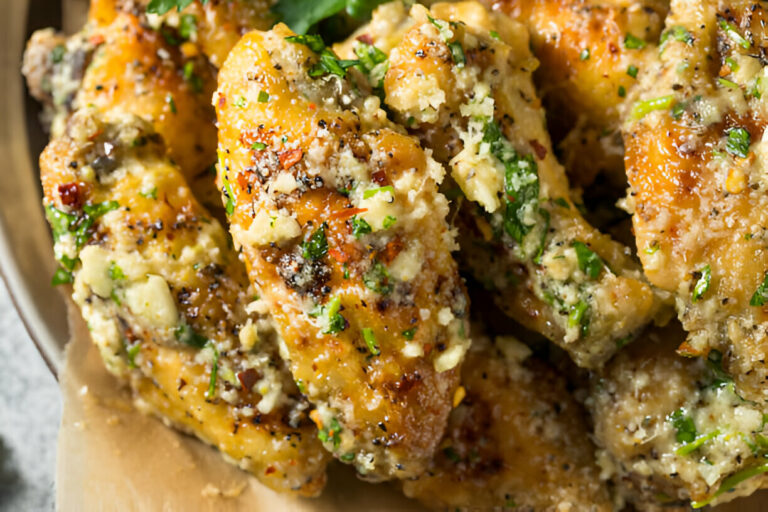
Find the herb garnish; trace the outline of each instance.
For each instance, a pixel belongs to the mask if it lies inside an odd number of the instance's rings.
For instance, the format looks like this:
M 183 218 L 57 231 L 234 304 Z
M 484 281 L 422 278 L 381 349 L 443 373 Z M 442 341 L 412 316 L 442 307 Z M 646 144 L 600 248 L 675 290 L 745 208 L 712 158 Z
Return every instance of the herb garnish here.
M 309 260 L 318 260 L 324 257 L 328 252 L 328 245 L 325 230 L 328 224 L 324 223 L 310 236 L 310 238 L 301 244 L 303 258 Z

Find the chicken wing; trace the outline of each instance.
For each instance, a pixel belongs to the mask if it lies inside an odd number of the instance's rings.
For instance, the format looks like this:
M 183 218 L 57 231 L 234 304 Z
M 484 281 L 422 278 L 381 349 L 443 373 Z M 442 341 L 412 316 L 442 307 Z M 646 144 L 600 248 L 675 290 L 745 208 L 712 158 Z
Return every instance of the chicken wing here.
M 625 100 L 658 52 L 657 45 L 669 4 L 668 0 L 481 0 L 484 4 L 508 15 L 524 24 L 530 30 L 533 53 L 542 62 L 534 77 L 547 110 L 549 125 L 563 152 L 563 162 L 575 186 L 588 186 L 601 171 L 617 184 L 624 184 L 625 180 L 621 158 L 620 116 Z
M 705 356 L 712 348 L 722 352 L 727 370 L 733 375 L 740 393 L 746 398 L 764 400 L 768 395 L 768 309 L 764 306 L 768 301 L 768 254 L 764 242 L 768 220 L 768 199 L 763 169 L 768 158 L 764 144 L 766 113 L 763 96 L 766 68 L 760 54 L 766 46 L 765 9 L 761 3 L 703 1 L 695 4 L 675 1 L 666 26 L 680 36 L 669 40 L 662 54 L 656 72 L 649 74 L 624 126 L 627 172 L 631 187 L 628 204 L 631 209 L 639 254 L 647 277 L 655 285 L 676 295 L 678 315 L 689 335 L 680 351 L 691 356 Z
M 185 55 L 179 48 L 167 43 L 160 33 L 143 26 L 138 18 L 130 14 L 115 12 L 108 18 L 103 11 L 93 15 L 82 31 L 68 38 L 56 34 L 49 28 L 32 35 L 25 54 L 24 72 L 33 95 L 50 108 L 51 136 L 56 137 L 62 134 L 68 117 L 77 109 L 88 108 L 101 112 L 107 121 L 128 111 L 150 122 L 166 142 L 170 157 L 178 164 L 200 199 L 209 204 L 212 197 L 219 203 L 212 177 L 208 171 L 216 159 L 216 139 L 215 114 L 209 100 L 215 88 L 215 77 L 204 58 Z
M 235 252 L 230 247 L 225 230 L 196 202 L 177 167 L 168 160 L 162 140 L 148 123 L 128 113 L 106 120 L 88 108 L 73 113 L 62 136 L 49 143 L 40 160 L 46 214 L 54 235 L 56 256 L 62 266 L 54 278 L 57 283 L 73 282 L 73 299 L 79 307 L 109 371 L 130 384 L 140 405 L 174 425 L 212 444 L 275 490 L 306 495 L 318 495 L 324 484 L 327 458 L 308 415 L 308 406 L 278 355 L 278 343 L 263 302 L 257 300 Z
M 431 508 L 442 510 L 611 510 L 608 493 L 594 461 L 594 447 L 588 437 L 583 411 L 570 396 L 563 378 L 542 362 L 530 356 L 530 349 L 513 338 L 499 338 L 494 342 L 475 335 L 462 370 L 462 383 L 465 389 L 464 398 L 451 414 L 448 429 L 433 463 L 422 476 L 402 483 L 405 494 L 419 500 Z
M 766 406 L 742 399 L 736 392 L 732 381 L 722 368 L 722 354 L 713 350 L 707 360 L 684 358 L 675 353 L 675 347 L 685 336 L 677 323 L 665 329 L 655 329 L 622 352 L 606 366 L 604 374 L 594 379 L 589 402 L 594 417 L 596 441 L 600 447 L 598 458 L 606 476 L 610 475 L 623 495 L 640 510 L 667 510 L 672 507 L 688 510 L 687 502 L 691 500 L 695 509 L 710 503 L 719 503 L 750 494 L 755 490 L 767 485 L 768 430 L 766 426 Z
M 600 234 L 585 221 L 570 198 L 567 180 L 553 153 L 545 126 L 543 112 L 530 77 L 538 62 L 529 52 L 527 35 L 523 26 L 472 1 L 453 4 L 436 4 L 430 12 L 417 4 L 411 12 L 417 23 L 389 54 L 389 68 L 384 81 L 387 105 L 450 170 L 466 198 L 460 216 L 462 258 L 476 279 L 494 291 L 498 305 L 521 323 L 564 347 L 581 367 L 598 367 L 615 352 L 618 340 L 626 340 L 650 320 L 656 309 L 654 295 L 632 260 L 628 249 Z
M 280 331 L 293 374 L 317 408 L 316 420 L 326 447 L 371 480 L 418 475 L 432 455 L 442 435 L 458 381 L 459 367 L 468 346 L 467 301 L 451 252 L 456 246 L 447 222 L 448 202 L 436 189 L 445 172 L 416 141 L 387 119 L 376 96 L 365 93 L 367 79 L 326 48 L 318 36 L 297 36 L 281 25 L 269 32 L 250 32 L 233 50 L 219 73 L 219 88 L 214 97 L 219 123 L 219 167 L 221 184 L 235 242 L 242 249 L 253 281 L 262 291 Z

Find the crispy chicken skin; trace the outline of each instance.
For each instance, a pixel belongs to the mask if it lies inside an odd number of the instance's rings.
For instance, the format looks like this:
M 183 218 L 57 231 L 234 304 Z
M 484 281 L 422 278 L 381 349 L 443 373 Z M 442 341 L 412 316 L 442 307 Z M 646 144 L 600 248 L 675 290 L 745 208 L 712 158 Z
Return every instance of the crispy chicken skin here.
M 675 353 L 675 348 L 686 335 L 676 322 L 665 329 L 652 329 L 610 362 L 602 375 L 594 377 L 589 403 L 595 424 L 595 437 L 599 447 L 598 459 L 606 475 L 610 475 L 622 495 L 639 510 L 689 510 L 688 500 L 697 508 L 709 503 L 720 503 L 749 494 L 768 484 L 766 458 L 768 442 L 765 420 L 766 407 L 743 399 L 736 393 L 733 383 L 722 369 L 721 355 L 713 351 L 708 360 L 685 358 Z
M 243 34 L 251 30 L 268 30 L 275 20 L 269 10 L 274 1 L 270 0 L 210 0 L 203 5 L 200 1 L 196 0 L 179 13 L 175 8 L 161 16 L 149 15 L 148 20 L 154 27 L 161 27 L 161 31 L 176 31 L 185 23 L 194 25 L 189 42 L 195 44 L 216 68 L 221 67 L 230 51 L 237 43 Z M 106 0 L 117 3 L 119 9 L 144 15 L 150 0 Z M 178 31 L 170 37 L 178 38 Z
M 90 108 L 76 112 L 67 123 L 64 135 L 52 141 L 41 156 L 40 163 L 46 213 L 53 230 L 56 256 L 63 266 L 56 276 L 59 281 L 74 280 L 72 297 L 81 310 L 109 371 L 130 384 L 140 405 L 166 421 L 212 444 L 275 490 L 309 496 L 318 494 L 324 486 L 327 457 L 308 414 L 308 406 L 278 355 L 277 341 L 263 303 L 256 302 L 244 268 L 229 245 L 226 232 L 193 197 L 178 168 L 168 159 L 161 139 L 148 123 L 135 116 L 113 112 L 108 122 Z
M 764 61 L 757 57 L 768 46 L 764 29 L 765 9 L 761 3 L 703 1 L 695 4 L 674 1 L 667 25 L 682 36 L 669 40 L 656 71 L 648 76 L 624 126 L 627 172 L 631 187 L 627 205 L 634 211 L 633 221 L 638 250 L 646 275 L 653 284 L 676 295 L 678 316 L 689 335 L 679 351 L 692 356 L 705 356 L 714 348 L 723 353 L 726 369 L 733 375 L 740 393 L 747 399 L 764 400 L 768 395 L 768 309 L 764 306 L 768 301 L 768 254 L 764 246 L 768 223 L 765 164 L 768 159 L 764 139 L 766 113 L 763 92 L 766 83 Z
M 475 278 L 492 291 L 499 306 L 514 319 L 561 345 L 581 367 L 598 367 L 616 351 L 617 341 L 630 337 L 650 320 L 656 309 L 654 295 L 630 257 L 629 250 L 593 229 L 582 217 L 570 199 L 567 178 L 554 156 L 544 124 L 544 113 L 530 77 L 538 62 L 530 53 L 524 27 L 471 1 L 453 4 L 436 4 L 429 14 L 423 6 L 414 6 L 411 14 L 417 22 L 389 55 L 389 68 L 384 81 L 387 105 L 451 171 L 466 198 L 459 216 L 461 257 Z
M 543 511 L 554 510 L 607 511 L 611 508 L 605 484 L 600 481 L 594 459 L 594 447 L 589 439 L 583 410 L 570 396 L 564 380 L 545 364 L 531 356 L 530 349 L 513 338 L 499 338 L 494 342 L 476 335 L 462 369 L 462 382 L 467 394 L 451 414 L 447 431 L 432 465 L 422 476 L 402 483 L 405 494 L 436 510 L 520 510 Z
M 106 14 L 111 3 L 103 1 L 92 5 L 90 21 L 82 31 L 66 39 L 47 28 L 34 34 L 26 48 L 24 68 L 32 94 L 50 108 L 51 136 L 60 135 L 71 112 L 81 108 L 89 108 L 102 112 L 107 119 L 115 113 L 119 115 L 126 110 L 150 122 L 166 142 L 170 157 L 180 166 L 183 174 L 206 203 L 215 190 L 210 179 L 199 179 L 216 160 L 216 141 L 215 114 L 209 100 L 215 88 L 215 77 L 204 58 L 185 55 L 178 47 L 167 43 L 161 34 L 142 25 L 137 17 L 112 10 L 111 17 Z
M 455 248 L 454 235 L 447 224 L 448 202 L 436 189 L 445 172 L 416 141 L 387 119 L 376 96 L 365 94 L 366 79 L 355 70 L 327 67 L 333 57 L 316 38 L 296 38 L 283 24 L 268 32 L 250 32 L 233 50 L 219 73 L 219 88 L 214 97 L 219 123 L 219 177 L 230 218 L 233 237 L 248 263 L 251 279 L 262 291 L 276 321 L 293 374 L 318 410 L 313 416 L 329 449 L 342 461 L 354 464 L 359 473 L 372 480 L 414 476 L 424 469 L 442 435 L 458 380 L 460 363 L 468 346 L 467 301 L 451 252 Z

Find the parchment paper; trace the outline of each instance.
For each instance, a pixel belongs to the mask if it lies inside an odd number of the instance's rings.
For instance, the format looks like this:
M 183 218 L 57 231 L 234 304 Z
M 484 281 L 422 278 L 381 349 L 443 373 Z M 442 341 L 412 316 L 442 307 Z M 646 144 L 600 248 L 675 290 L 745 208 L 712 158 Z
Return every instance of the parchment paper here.
M 59 377 L 64 401 L 57 456 L 57 509 L 64 511 L 160 511 L 287 511 L 291 512 L 338 511 L 392 511 L 417 512 L 423 509 L 401 496 L 391 485 L 372 485 L 358 480 L 349 468 L 333 465 L 329 472 L 329 483 L 321 499 L 297 499 L 278 494 L 261 485 L 256 479 L 225 461 L 217 451 L 191 437 L 177 433 L 155 418 L 144 415 L 133 409 L 129 393 L 105 369 L 76 307 L 69 303 L 69 316 L 71 340 L 67 347 L 64 367 Z

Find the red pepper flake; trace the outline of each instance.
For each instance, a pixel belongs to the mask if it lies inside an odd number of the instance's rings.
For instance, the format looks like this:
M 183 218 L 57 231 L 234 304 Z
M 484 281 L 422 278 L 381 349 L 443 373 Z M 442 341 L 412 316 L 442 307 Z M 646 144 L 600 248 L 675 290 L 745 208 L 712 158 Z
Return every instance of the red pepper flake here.
M 101 34 L 95 34 L 89 38 L 89 43 L 92 45 L 97 46 L 102 44 L 106 41 L 105 40 L 104 36 Z
M 283 169 L 287 170 L 299 162 L 300 162 L 303 157 L 303 150 L 299 148 L 283 152 L 278 155 L 279 160 Z
M 372 38 L 369 34 L 363 34 L 359 36 L 358 35 L 357 40 L 365 44 L 372 45 L 373 45 L 374 42 Z
M 255 384 L 258 380 L 258 374 L 254 368 L 250 368 L 246 370 L 238 373 L 236 375 L 243 388 L 250 391 Z
M 347 208 L 342 210 L 335 212 L 329 215 L 329 219 L 334 220 L 338 220 L 350 218 L 350 217 L 367 212 L 369 210 L 366 208 Z
M 331 248 L 330 250 L 329 248 L 329 253 L 336 261 L 341 263 L 345 263 L 349 260 L 349 256 L 347 254 L 340 250 L 335 248 Z
M 315 103 L 311 102 L 308 107 L 311 110 L 316 110 L 316 108 L 317 108 Z
M 529 141 L 529 145 L 530 144 L 539 160 L 543 160 L 547 155 L 547 151 L 546 147 L 534 139 Z
M 274 466 L 271 465 L 267 467 L 265 471 L 265 475 L 269 475 L 275 472 L 276 470 Z
M 83 200 L 80 189 L 80 186 L 76 183 L 70 183 L 66 184 L 58 185 L 58 192 L 62 203 L 67 206 L 78 209 L 82 206 Z

